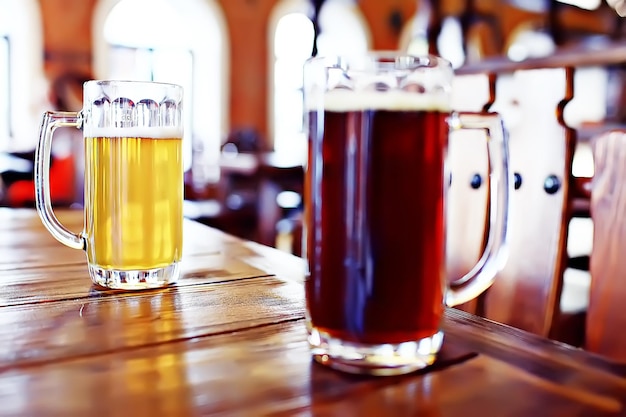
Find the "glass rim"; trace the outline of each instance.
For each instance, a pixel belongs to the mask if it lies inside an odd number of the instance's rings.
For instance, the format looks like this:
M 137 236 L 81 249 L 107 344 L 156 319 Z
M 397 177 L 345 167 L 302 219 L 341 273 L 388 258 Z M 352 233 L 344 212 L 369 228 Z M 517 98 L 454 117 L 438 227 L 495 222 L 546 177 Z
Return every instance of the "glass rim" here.
M 358 53 L 348 54 L 337 54 L 319 55 L 309 58 L 305 63 L 306 66 L 321 65 L 325 67 L 338 67 L 347 65 L 353 70 L 365 69 L 370 67 L 361 66 L 361 68 L 352 66 L 354 64 L 361 63 L 378 64 L 381 68 L 386 67 L 393 69 L 445 68 L 452 70 L 452 65 L 450 61 L 440 56 L 432 54 L 417 54 L 396 50 L 376 50 Z M 397 63 L 404 63 L 398 67 Z
M 86 81 L 83 85 L 83 103 L 99 99 L 105 97 L 112 100 L 118 98 L 126 98 L 137 103 L 145 99 L 150 99 L 159 103 L 164 100 L 171 100 L 182 103 L 185 93 L 184 88 L 180 85 L 172 83 L 156 81 L 102 79 L 104 80 L 92 80 Z
M 177 88 L 184 89 L 181 85 L 173 83 L 157 81 L 136 80 L 120 79 L 92 79 L 94 80 L 89 80 L 83 83 L 83 87 L 94 86 L 102 86 L 125 85 L 139 85 L 150 86 L 152 85 L 156 87 L 161 86 L 165 88 Z

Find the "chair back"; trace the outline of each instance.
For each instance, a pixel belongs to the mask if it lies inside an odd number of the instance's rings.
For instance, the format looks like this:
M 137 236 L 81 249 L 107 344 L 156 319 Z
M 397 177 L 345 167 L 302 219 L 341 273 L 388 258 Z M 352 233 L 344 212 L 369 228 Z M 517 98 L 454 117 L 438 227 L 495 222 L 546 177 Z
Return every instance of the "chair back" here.
M 621 361 L 626 361 L 626 334 L 623 330 L 626 326 L 626 130 L 608 132 L 597 137 L 593 142 L 594 164 L 595 169 L 591 193 L 591 214 L 594 226 L 593 248 L 590 260 L 591 283 L 589 304 L 586 321 L 586 349 L 608 356 Z

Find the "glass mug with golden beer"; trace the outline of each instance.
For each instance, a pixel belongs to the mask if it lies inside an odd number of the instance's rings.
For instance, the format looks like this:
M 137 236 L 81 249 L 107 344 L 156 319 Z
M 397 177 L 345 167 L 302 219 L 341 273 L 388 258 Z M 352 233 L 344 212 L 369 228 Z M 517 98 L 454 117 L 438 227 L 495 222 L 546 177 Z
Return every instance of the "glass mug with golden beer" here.
M 306 318 L 313 358 L 319 362 L 347 372 L 380 375 L 404 374 L 432 364 L 442 345 L 441 323 L 445 307 L 460 304 L 477 296 L 490 286 L 505 259 L 509 186 L 508 171 L 508 146 L 500 118 L 494 114 L 471 114 L 451 111 L 450 99 L 453 70 L 448 62 L 436 56 L 414 56 L 380 52 L 351 57 L 321 57 L 309 59 L 304 68 L 304 110 L 309 139 L 309 152 L 305 178 L 305 202 L 303 252 L 307 268 L 305 276 Z M 451 177 L 447 163 L 448 136 L 451 129 L 482 129 L 487 132 L 490 176 L 490 208 L 489 233 L 484 253 L 474 268 L 464 277 L 449 286 L 446 274 L 446 196 Z
M 79 112 L 48 112 L 44 114 L 36 156 L 35 174 L 36 206 L 43 223 L 53 236 L 62 243 L 73 248 L 86 250 L 89 273 L 94 283 L 101 287 L 130 290 L 161 287 L 175 282 L 180 275 L 179 264 L 182 252 L 183 202 L 183 162 L 182 145 L 183 129 L 182 110 L 183 88 L 177 85 L 151 82 L 119 81 L 89 81 L 84 84 L 83 109 Z M 54 130 L 62 126 L 72 126 L 83 130 L 85 157 L 84 188 L 84 230 L 78 234 L 69 231 L 58 220 L 52 210 L 49 185 L 49 169 L 51 142 Z

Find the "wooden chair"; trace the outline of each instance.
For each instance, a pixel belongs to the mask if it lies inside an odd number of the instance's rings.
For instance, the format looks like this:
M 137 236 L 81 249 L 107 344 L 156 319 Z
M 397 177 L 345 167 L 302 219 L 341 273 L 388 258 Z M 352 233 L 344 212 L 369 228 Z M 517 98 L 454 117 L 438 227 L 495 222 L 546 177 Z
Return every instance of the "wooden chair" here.
M 553 80 L 539 84 L 524 83 L 521 97 L 528 96 L 516 105 L 526 107 L 528 113 L 547 119 L 540 125 L 531 117 L 522 116 L 521 128 L 511 130 L 511 168 L 520 175 L 521 183 L 512 198 L 513 209 L 510 239 L 511 257 L 494 285 L 478 305 L 477 313 L 498 321 L 575 344 L 582 342 L 587 349 L 626 361 L 626 340 L 621 331 L 626 315 L 620 312 L 620 304 L 626 303 L 626 289 L 621 286 L 621 276 L 626 270 L 619 248 L 626 235 L 621 217 L 624 207 L 619 190 L 624 177 L 623 161 L 626 156 L 624 131 L 602 135 L 594 142 L 595 172 L 593 181 L 574 177 L 572 170 L 573 156 L 578 133 L 566 125 L 563 114 L 568 103 L 574 95 L 573 76 L 578 68 L 594 66 L 621 67 L 626 59 L 626 44 L 616 43 L 601 49 L 564 49 L 551 56 L 514 63 L 505 59 L 489 59 L 457 70 L 457 77 L 482 74 L 501 80 L 509 74 L 522 74 L 522 78 L 544 70 Z M 569 230 L 575 217 L 590 217 L 593 224 L 593 243 L 590 265 L 585 262 L 586 257 L 568 254 Z M 598 133 L 623 120 L 607 121 L 594 128 Z M 503 96 L 494 93 L 495 102 L 491 110 L 501 110 Z M 534 95 L 538 96 L 536 100 L 527 102 Z
M 626 362 L 626 277 L 626 130 L 604 133 L 596 138 L 593 143 L 595 171 L 591 193 L 591 214 L 594 225 L 593 249 L 590 260 L 591 281 L 590 300 L 586 320 L 586 349 Z
M 583 328 L 581 319 L 570 321 L 561 319 L 578 313 L 586 307 L 575 304 L 565 305 L 573 311 L 562 312 L 560 306 L 564 271 L 567 265 L 567 251 L 568 225 L 571 215 L 569 182 L 575 142 L 574 131 L 564 125 L 561 117 L 557 117 L 565 102 L 571 98 L 571 73 L 564 69 L 517 71 L 499 76 L 500 84 L 482 89 L 493 92 L 492 97 L 482 98 L 466 85 L 461 89 L 466 97 L 479 97 L 483 108 L 489 107 L 502 113 L 509 130 L 510 164 L 514 186 L 512 191 L 509 236 L 509 259 L 492 287 L 477 302 L 462 308 L 494 320 L 545 336 L 553 336 L 573 344 L 582 344 L 582 335 L 569 330 L 565 331 L 556 324 Z M 449 228 L 449 271 L 454 278 L 466 271 L 475 261 L 484 239 L 484 230 L 476 229 L 485 214 L 486 206 L 486 190 L 473 190 L 468 181 L 460 185 L 466 189 L 464 199 L 458 197 L 459 191 L 452 188 Z M 476 175 L 485 179 L 485 161 L 479 158 L 482 149 L 474 144 L 451 143 L 451 155 L 462 154 L 462 160 L 452 158 L 453 188 L 459 173 L 463 179 Z M 510 96 L 500 96 L 496 91 L 517 85 L 513 105 Z M 461 105 L 457 99 L 455 106 L 457 110 L 476 110 L 478 103 Z M 455 192 L 462 204 L 455 208 Z M 466 146 L 461 153 L 454 147 Z M 467 76 L 459 75 L 456 84 Z M 483 75 L 482 85 L 489 78 Z M 473 224 L 473 230 L 466 229 Z
M 562 123 L 562 104 L 572 98 L 572 92 L 568 85 L 572 74 L 565 69 L 516 70 L 512 75 L 516 90 L 516 122 L 509 124 L 511 169 L 516 177 L 516 185 L 511 198 L 510 236 L 510 257 L 495 283 L 486 294 L 484 315 L 489 318 L 545 336 L 550 335 L 557 318 L 565 268 L 568 225 L 570 217 L 570 194 L 569 183 L 575 142 L 574 131 Z

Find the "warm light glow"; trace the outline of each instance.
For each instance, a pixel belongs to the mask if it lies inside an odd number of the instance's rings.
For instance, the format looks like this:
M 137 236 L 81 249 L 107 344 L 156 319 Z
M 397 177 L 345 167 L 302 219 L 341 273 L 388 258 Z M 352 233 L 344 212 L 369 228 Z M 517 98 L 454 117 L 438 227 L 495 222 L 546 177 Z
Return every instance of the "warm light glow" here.
M 161 47 L 170 46 L 178 46 L 182 44 L 190 44 L 191 35 L 188 26 L 184 24 L 183 18 L 169 0 L 122 0 L 113 7 L 104 25 L 104 37 L 109 44 L 139 47 L 152 47 L 156 45 Z
M 189 169 L 193 158 L 203 167 L 196 170 L 197 177 L 206 182 L 218 181 L 219 173 L 216 168 L 220 145 L 226 131 L 224 96 L 228 88 L 224 75 L 227 69 L 224 51 L 228 46 L 222 24 L 220 11 L 213 1 L 201 0 L 121 0 L 107 14 L 103 24 L 102 34 L 107 45 L 105 64 L 96 69 L 104 72 L 99 78 L 146 80 L 175 83 L 184 86 L 185 136 L 184 140 L 185 170 Z M 193 156 L 194 147 L 203 151 Z
M 279 20 L 275 30 L 274 39 L 275 62 L 274 67 L 274 100 L 275 105 L 274 120 L 274 145 L 276 150 L 284 153 L 302 152 L 305 145 L 305 139 L 302 127 L 302 79 L 303 75 L 302 70 L 304 63 L 311 55 L 314 36 L 313 23 L 304 13 L 288 13 Z
M 543 13 L 548 11 L 549 6 L 549 2 L 554 0 L 510 0 L 515 7 L 520 9 L 538 13 Z M 594 10 L 598 8 L 603 0 L 555 0 L 561 3 L 570 5 L 588 10 Z
M 449 16 L 443 19 L 440 33 L 437 40 L 437 46 L 440 56 L 450 61 L 453 67 L 457 68 L 464 64 L 465 60 L 465 53 L 463 47 L 463 37 L 461 25 L 458 18 L 453 16 Z M 429 53 L 429 47 L 426 33 L 429 21 L 418 11 L 405 26 L 401 35 L 399 45 L 399 49 L 415 55 L 423 55 Z
M 320 33 L 318 37 L 318 51 L 319 55 L 344 54 L 350 54 L 366 52 L 368 48 L 368 33 L 356 6 L 351 1 L 341 0 L 325 1 L 319 15 Z
M 277 25 L 274 37 L 275 58 L 287 58 L 300 61 L 304 61 L 310 56 L 313 43 L 314 33 L 313 25 L 310 19 L 302 13 L 290 13 L 281 18 Z
M 456 68 L 460 67 L 465 61 L 465 53 L 463 49 L 463 36 L 460 21 L 456 18 L 452 17 L 448 17 L 443 20 L 440 36 L 437 41 L 438 49 L 440 52 L 442 57 L 450 61 L 453 67 Z
M 273 79 L 273 125 L 274 147 L 277 152 L 293 155 L 301 155 L 306 153 L 306 139 L 302 124 L 303 119 L 302 94 L 303 63 L 311 56 L 313 46 L 314 32 L 313 25 L 307 13 L 309 2 L 302 2 L 300 11 L 294 8 L 294 3 L 283 2 L 282 7 L 292 6 L 279 16 L 273 34 L 270 39 L 273 44 L 274 58 Z M 317 43 L 318 55 L 340 54 L 366 52 L 369 47 L 369 34 L 365 22 L 353 0 L 326 0 L 319 14 L 320 33 Z
M 535 31 L 533 30 L 525 30 L 516 35 L 511 45 L 507 51 L 508 58 L 517 62 L 522 61 L 528 58 L 533 58 L 547 56 L 553 53 L 556 47 L 553 40 L 549 34 Z

